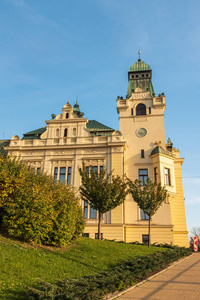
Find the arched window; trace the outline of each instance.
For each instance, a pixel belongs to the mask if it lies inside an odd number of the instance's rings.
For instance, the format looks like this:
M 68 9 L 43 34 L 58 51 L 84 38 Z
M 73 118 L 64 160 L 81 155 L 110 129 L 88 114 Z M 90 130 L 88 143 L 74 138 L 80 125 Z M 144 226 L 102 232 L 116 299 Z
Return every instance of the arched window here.
M 57 127 L 56 132 L 56 137 L 59 137 L 59 129 Z
M 145 105 L 140 103 L 140 104 L 137 105 L 136 110 L 136 116 L 141 115 L 146 115 L 146 106 Z
M 67 128 L 65 128 L 64 131 L 64 137 L 67 137 Z
M 69 118 L 69 113 L 66 113 L 66 118 Z
M 76 128 L 73 128 L 73 136 L 76 136 Z

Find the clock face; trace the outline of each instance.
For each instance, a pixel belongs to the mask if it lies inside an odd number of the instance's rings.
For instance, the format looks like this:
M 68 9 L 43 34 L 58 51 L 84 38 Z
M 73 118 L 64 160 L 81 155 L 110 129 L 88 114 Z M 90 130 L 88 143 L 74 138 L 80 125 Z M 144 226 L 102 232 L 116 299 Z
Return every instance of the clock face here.
M 136 130 L 136 134 L 138 137 L 142 137 L 146 136 L 147 132 L 148 131 L 144 128 L 141 128 Z

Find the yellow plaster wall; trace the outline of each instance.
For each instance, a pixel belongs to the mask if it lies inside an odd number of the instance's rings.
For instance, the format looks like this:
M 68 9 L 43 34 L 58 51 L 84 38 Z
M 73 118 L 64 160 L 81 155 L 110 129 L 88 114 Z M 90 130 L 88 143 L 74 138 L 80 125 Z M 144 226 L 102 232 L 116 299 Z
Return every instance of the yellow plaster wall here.
M 164 243 L 173 244 L 173 232 L 172 230 L 173 226 L 156 226 L 152 225 L 151 228 L 151 243 Z M 148 234 L 148 225 L 127 225 L 129 226 L 125 226 L 125 241 L 128 242 L 138 241 L 138 242 L 142 243 L 142 235 Z
M 122 176 L 123 174 L 123 153 L 121 152 L 119 153 L 112 153 L 111 162 L 111 170 L 113 171 L 113 175 L 117 175 Z
M 176 188 L 177 196 L 173 197 L 171 197 L 171 204 L 170 202 L 171 210 L 172 223 L 174 226 L 173 230 L 174 236 L 174 243 L 175 245 L 184 246 L 188 247 L 189 245 L 188 239 L 188 235 L 186 223 L 185 208 L 184 197 L 183 192 L 182 177 L 181 168 L 182 160 L 176 159 L 175 162 L 175 172 Z
M 123 174 L 123 154 L 122 152 L 120 153 L 114 153 L 112 154 L 111 163 L 111 170 L 113 171 L 113 175 L 117 175 L 122 176 Z M 123 222 L 123 205 L 125 204 L 121 204 L 121 205 L 117 207 L 111 211 L 111 224 L 122 224 Z
M 101 233 L 103 233 L 103 238 L 106 239 L 112 240 L 123 241 L 124 239 L 124 227 L 122 224 L 118 225 L 112 225 L 102 224 L 101 229 Z M 98 233 L 98 226 L 96 225 L 92 225 L 86 224 L 84 231 L 85 233 L 89 233 L 90 234 L 89 237 L 91 238 L 95 238 L 95 233 Z

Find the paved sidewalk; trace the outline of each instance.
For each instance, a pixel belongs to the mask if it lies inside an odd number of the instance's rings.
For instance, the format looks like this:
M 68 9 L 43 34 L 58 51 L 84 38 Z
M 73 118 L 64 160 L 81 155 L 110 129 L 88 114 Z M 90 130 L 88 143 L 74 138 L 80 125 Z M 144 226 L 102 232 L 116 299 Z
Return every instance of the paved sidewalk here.
M 170 268 L 160 274 L 138 286 L 126 292 L 120 296 L 115 298 L 117 300 L 174 300 L 200 300 L 200 253 L 196 253 L 191 256 L 185 260 Z

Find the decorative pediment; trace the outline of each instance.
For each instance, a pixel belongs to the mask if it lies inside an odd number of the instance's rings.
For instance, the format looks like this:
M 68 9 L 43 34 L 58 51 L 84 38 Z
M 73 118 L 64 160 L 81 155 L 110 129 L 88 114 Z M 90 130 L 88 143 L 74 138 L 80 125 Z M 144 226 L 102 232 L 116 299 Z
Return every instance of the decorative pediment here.
M 137 88 L 135 92 L 133 93 L 132 94 L 130 99 L 139 100 L 144 100 L 148 99 L 148 101 L 151 97 L 150 93 L 147 91 L 146 91 L 142 88 Z
M 146 92 L 146 90 L 145 89 L 141 87 L 137 87 L 135 90 L 135 93 L 140 92 Z

